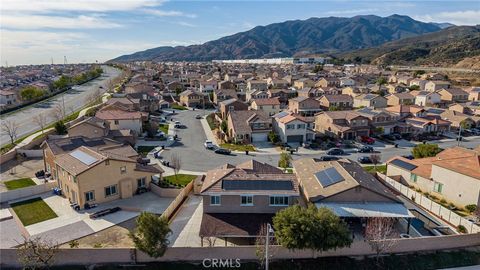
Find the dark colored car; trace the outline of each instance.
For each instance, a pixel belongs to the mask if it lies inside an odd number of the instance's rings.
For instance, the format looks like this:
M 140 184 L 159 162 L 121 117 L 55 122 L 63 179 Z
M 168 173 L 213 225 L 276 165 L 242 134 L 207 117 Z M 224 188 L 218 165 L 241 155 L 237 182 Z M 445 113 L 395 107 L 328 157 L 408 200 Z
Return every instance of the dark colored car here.
M 398 133 L 393 133 L 392 136 L 394 136 L 396 140 L 401 140 L 402 139 L 402 135 Z
M 371 161 L 370 157 L 366 156 L 362 156 L 358 158 L 357 161 L 362 164 L 368 164 L 372 163 L 372 159 Z
M 373 147 L 369 146 L 361 146 L 363 147 L 359 148 L 358 152 L 363 153 L 369 153 L 374 152 L 374 151 Z
M 339 158 L 334 156 L 323 156 L 318 159 L 321 161 L 332 161 L 339 160 Z
M 220 154 L 226 155 L 230 155 L 231 153 L 231 151 L 229 149 L 219 148 L 215 150 L 215 153 Z
M 403 155 L 405 156 L 401 156 L 403 157 L 410 160 L 414 159 L 413 155 Z
M 341 149 L 337 148 L 333 148 L 328 151 L 327 152 L 328 155 L 343 155 L 346 153 Z

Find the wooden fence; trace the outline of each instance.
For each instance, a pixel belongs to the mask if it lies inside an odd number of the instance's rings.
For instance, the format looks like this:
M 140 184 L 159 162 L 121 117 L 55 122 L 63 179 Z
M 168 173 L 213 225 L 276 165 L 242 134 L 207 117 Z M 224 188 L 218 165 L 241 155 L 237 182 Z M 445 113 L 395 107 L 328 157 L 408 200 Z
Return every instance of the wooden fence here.
M 177 196 L 164 211 L 161 216 L 170 219 L 178 208 L 179 208 L 185 199 L 193 189 L 194 183 L 194 181 L 192 181 L 184 187 Z

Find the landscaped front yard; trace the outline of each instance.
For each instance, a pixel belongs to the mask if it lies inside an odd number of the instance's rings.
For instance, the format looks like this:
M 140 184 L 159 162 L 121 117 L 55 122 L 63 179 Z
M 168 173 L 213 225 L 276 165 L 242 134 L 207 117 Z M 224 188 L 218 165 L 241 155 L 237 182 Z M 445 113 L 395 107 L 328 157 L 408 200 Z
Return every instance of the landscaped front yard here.
M 146 155 L 156 147 L 157 146 L 138 146 L 137 149 L 137 151 L 139 154 Z
M 167 124 L 160 124 L 159 126 L 159 130 L 165 133 L 165 135 L 169 135 L 168 134 L 169 125 Z
M 218 124 L 215 120 L 215 114 L 213 113 L 211 114 L 209 114 L 206 118 L 207 121 L 211 130 L 215 130 L 214 129 L 218 128 Z
M 36 185 L 36 183 L 30 178 L 23 178 L 19 179 L 11 180 L 4 182 L 4 183 L 6 187 L 8 190 L 12 190 Z
M 172 104 L 171 107 L 171 109 L 182 110 L 188 110 L 188 108 L 184 106 L 176 104 Z
M 197 177 L 197 175 L 179 174 L 178 173 L 176 178 L 175 175 L 172 175 L 163 177 L 164 181 L 171 184 L 176 185 L 185 186 Z
M 26 226 L 47 220 L 57 217 L 56 213 L 39 197 L 31 199 L 15 203 L 10 205 L 16 214 L 22 222 L 24 226 Z
M 377 165 L 375 171 L 375 166 L 366 166 L 362 167 L 365 168 L 363 169 L 370 173 L 379 172 L 383 174 L 386 174 L 387 166 L 385 165 Z
M 256 151 L 255 147 L 252 145 L 234 144 L 224 143 L 226 144 L 220 144 L 220 147 L 223 148 L 228 149 L 234 151 L 249 151 L 251 152 Z

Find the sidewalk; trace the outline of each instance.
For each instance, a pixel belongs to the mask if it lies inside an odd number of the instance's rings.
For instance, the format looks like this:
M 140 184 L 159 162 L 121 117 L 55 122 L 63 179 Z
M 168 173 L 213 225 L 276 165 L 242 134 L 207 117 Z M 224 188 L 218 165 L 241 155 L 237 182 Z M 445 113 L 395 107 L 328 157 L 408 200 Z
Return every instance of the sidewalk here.
M 213 142 L 217 142 L 216 138 L 211 130 L 207 120 L 206 121 L 206 116 L 202 118 L 200 122 L 204 130 L 204 132 L 207 138 L 207 140 L 211 140 Z

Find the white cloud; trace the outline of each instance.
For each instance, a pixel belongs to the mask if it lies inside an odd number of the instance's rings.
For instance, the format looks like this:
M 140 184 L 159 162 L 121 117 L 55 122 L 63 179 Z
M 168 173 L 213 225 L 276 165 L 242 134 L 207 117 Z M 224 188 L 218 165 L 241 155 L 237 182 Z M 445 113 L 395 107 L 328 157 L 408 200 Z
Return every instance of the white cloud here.
M 149 9 L 144 9 L 143 11 L 148 14 L 161 17 L 180 17 L 195 18 L 198 16 L 195 14 L 189 14 L 179 11 L 172 10 L 166 11 L 167 10 Z
M 183 21 L 179 21 L 175 23 L 181 26 L 190 27 L 195 28 L 193 27 L 197 27 L 197 25 L 193 24 Z
M 29 15 L 21 15 L 3 15 L 0 20 L 3 27 L 18 29 L 39 29 L 44 28 L 67 29 L 85 29 L 114 28 L 121 27 L 122 25 L 109 21 L 99 16 L 90 16 L 82 15 L 75 17 L 51 16 Z
M 23 11 L 39 13 L 58 11 L 91 11 L 95 12 L 118 11 L 125 11 L 142 8 L 158 6 L 165 2 L 164 0 L 2 0 L 2 11 Z
M 475 25 L 480 24 L 480 10 L 469 10 L 465 11 L 443 12 L 434 14 L 430 14 L 415 16 L 412 18 L 419 20 L 427 22 L 437 22 L 441 23 L 445 22 L 452 23 L 456 25 Z

